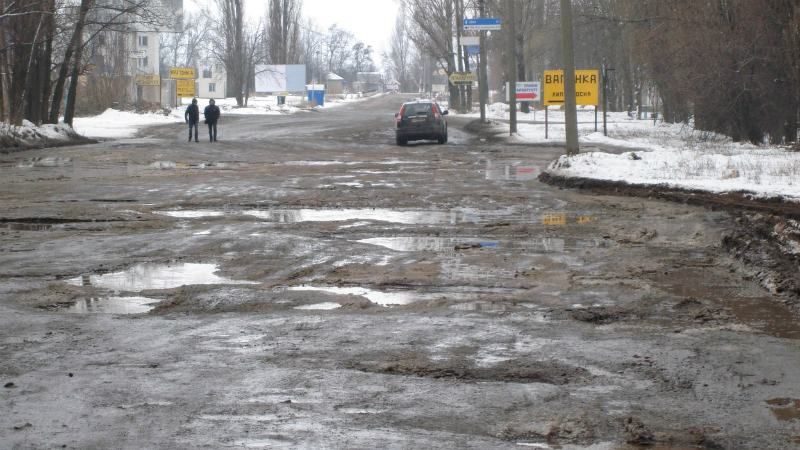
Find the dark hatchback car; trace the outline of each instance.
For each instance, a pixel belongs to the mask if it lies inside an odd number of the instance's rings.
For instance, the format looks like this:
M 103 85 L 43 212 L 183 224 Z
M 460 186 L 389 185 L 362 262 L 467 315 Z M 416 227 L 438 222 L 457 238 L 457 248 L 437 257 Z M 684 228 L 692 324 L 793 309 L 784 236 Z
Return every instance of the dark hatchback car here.
M 446 143 L 448 139 L 447 123 L 444 116 L 448 115 L 448 110 L 442 110 L 438 104 L 432 101 L 414 101 L 405 103 L 401 107 L 400 112 L 395 114 L 396 124 L 396 143 L 399 145 L 406 145 L 409 141 L 426 139 L 435 140 L 440 144 Z

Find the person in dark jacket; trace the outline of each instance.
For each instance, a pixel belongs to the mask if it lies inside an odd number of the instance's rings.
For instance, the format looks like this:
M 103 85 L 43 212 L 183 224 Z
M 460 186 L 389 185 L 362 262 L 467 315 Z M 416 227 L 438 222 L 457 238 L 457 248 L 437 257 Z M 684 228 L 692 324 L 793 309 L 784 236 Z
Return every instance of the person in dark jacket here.
M 198 138 L 199 116 L 199 108 L 197 104 L 197 99 L 193 99 L 192 104 L 187 107 L 185 113 L 185 120 L 189 125 L 189 142 L 193 141 L 192 140 L 192 131 L 194 128 L 194 138 L 195 142 L 199 142 Z
M 210 142 L 217 142 L 217 122 L 220 116 L 220 109 L 215 104 L 215 99 L 209 100 L 209 105 L 205 107 L 204 111 L 205 121 L 208 126 L 209 132 L 209 136 Z

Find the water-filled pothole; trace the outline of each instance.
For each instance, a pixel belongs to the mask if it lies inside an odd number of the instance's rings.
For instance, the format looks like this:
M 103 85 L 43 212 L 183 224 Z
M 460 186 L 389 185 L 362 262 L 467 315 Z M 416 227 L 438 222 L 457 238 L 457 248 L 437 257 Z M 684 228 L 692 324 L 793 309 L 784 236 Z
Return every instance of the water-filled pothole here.
M 107 297 L 103 298 L 86 298 L 78 300 L 72 305 L 62 310 L 67 313 L 86 314 L 137 314 L 146 313 L 153 309 L 160 300 L 144 297 Z
M 334 302 L 324 302 L 320 303 L 298 306 L 293 309 L 302 310 L 332 310 L 340 308 L 341 304 Z
M 471 223 L 477 224 L 490 222 L 498 220 L 522 222 L 538 222 L 532 215 L 513 210 L 484 211 L 466 208 L 446 211 L 428 210 L 403 210 L 379 209 L 289 209 L 226 211 L 216 210 L 178 210 L 160 211 L 156 213 L 172 217 L 185 219 L 242 215 L 255 217 L 261 220 L 278 223 L 323 222 L 341 222 L 361 220 L 378 221 L 412 225 L 417 224 L 425 225 Z
M 146 263 L 131 267 L 123 271 L 96 275 L 84 275 L 67 280 L 67 283 L 78 286 L 91 286 L 121 292 L 138 292 L 146 290 L 170 289 L 186 285 L 235 284 L 259 284 L 251 281 L 234 280 L 216 275 L 218 268 L 217 264 L 197 263 L 188 263 L 166 264 Z
M 376 304 L 383 306 L 398 305 L 406 305 L 422 299 L 422 295 L 418 293 L 403 291 L 394 292 L 380 291 L 359 287 L 330 287 L 308 286 L 298 286 L 287 288 L 291 291 L 313 291 L 329 293 L 337 295 L 348 295 L 361 296 Z

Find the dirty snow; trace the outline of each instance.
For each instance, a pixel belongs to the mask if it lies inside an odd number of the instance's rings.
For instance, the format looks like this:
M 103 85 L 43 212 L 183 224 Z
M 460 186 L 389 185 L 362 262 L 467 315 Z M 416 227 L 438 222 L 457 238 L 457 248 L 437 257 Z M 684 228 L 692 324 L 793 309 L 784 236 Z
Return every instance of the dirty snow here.
M 780 197 L 800 201 L 800 183 L 796 182 L 800 169 L 800 153 L 778 146 L 760 146 L 733 142 L 730 138 L 713 133 L 698 131 L 688 124 L 670 124 L 659 121 L 634 119 L 623 113 L 608 113 L 608 136 L 604 136 L 602 130 L 602 113 L 598 115 L 598 131 L 595 131 L 593 106 L 578 110 L 579 133 L 582 153 L 572 157 L 562 156 L 548 167 L 548 173 L 560 176 L 599 179 L 643 185 L 658 185 L 720 193 L 725 192 L 747 192 L 759 197 Z M 562 146 L 565 138 L 563 112 L 552 107 L 548 112 L 549 128 L 549 139 L 545 139 L 544 110 L 526 114 L 518 113 L 518 133 L 508 139 L 521 143 L 551 143 Z M 487 118 L 508 120 L 508 106 L 501 103 L 487 106 Z M 598 149 L 611 146 L 618 151 L 612 154 Z M 507 123 L 499 123 L 497 127 L 507 129 Z M 619 153 L 620 148 L 631 150 Z M 473 112 L 467 116 L 479 116 Z

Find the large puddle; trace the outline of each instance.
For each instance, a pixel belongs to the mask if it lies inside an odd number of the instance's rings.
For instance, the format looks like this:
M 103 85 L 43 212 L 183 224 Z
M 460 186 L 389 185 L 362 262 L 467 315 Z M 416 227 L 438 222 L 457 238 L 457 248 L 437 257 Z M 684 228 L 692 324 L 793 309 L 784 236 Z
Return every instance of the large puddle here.
M 242 215 L 255 217 L 263 221 L 281 223 L 318 222 L 333 222 L 361 220 L 390 222 L 404 224 L 439 224 L 480 223 L 500 219 L 508 220 L 511 216 L 521 220 L 531 221 L 531 216 L 524 217 L 512 210 L 484 211 L 469 209 L 460 209 L 448 211 L 374 209 L 297 209 L 295 210 L 245 210 L 240 212 L 211 210 L 186 210 L 160 211 L 159 214 L 177 218 L 193 218 L 216 217 L 227 215 Z
M 146 313 L 153 309 L 160 300 L 144 297 L 107 297 L 103 298 L 88 298 L 79 300 L 74 304 L 63 311 L 68 313 L 87 314 L 137 314 Z
M 450 238 L 405 236 L 407 237 L 388 237 L 362 239 L 355 242 L 383 247 L 391 250 L 404 252 L 427 251 L 445 253 L 474 249 L 494 249 L 498 250 L 507 249 L 522 250 L 539 253 L 558 253 L 589 248 L 599 248 L 613 246 L 613 241 L 599 238 L 595 239 L 553 238 L 543 238 L 519 240 L 495 240 L 475 238 Z
M 138 292 L 146 290 L 170 289 L 186 285 L 235 284 L 259 284 L 251 281 L 234 280 L 216 275 L 219 267 L 215 264 L 193 263 L 163 264 L 154 264 L 148 263 L 134 266 L 123 271 L 96 275 L 84 275 L 67 280 L 67 283 L 78 286 L 91 286 L 119 292 Z
M 359 287 L 326 287 L 304 286 L 289 287 L 289 291 L 312 291 L 329 293 L 337 295 L 348 295 L 361 296 L 376 304 L 383 306 L 400 305 L 410 304 L 423 298 L 420 294 L 413 292 L 396 292 L 380 291 Z
M 491 211 L 468 208 L 455 209 L 446 211 L 440 210 L 414 210 L 372 209 L 296 209 L 250 210 L 235 211 L 229 210 L 177 210 L 157 211 L 158 214 L 181 219 L 191 219 L 230 216 L 251 216 L 267 222 L 282 223 L 368 221 L 387 222 L 411 225 L 459 224 L 463 223 L 480 224 L 487 224 L 499 222 L 539 224 L 547 226 L 586 225 L 596 222 L 597 218 L 590 215 L 570 214 L 563 212 L 535 212 L 509 208 Z
M 485 179 L 489 181 L 527 181 L 536 180 L 541 173 L 540 168 L 536 165 L 524 162 L 508 164 L 497 164 L 491 161 L 486 162 Z

